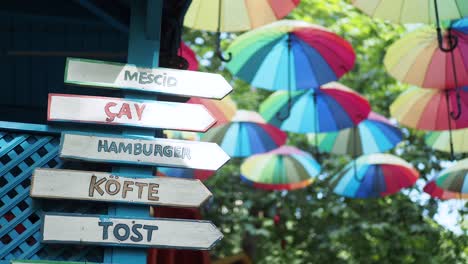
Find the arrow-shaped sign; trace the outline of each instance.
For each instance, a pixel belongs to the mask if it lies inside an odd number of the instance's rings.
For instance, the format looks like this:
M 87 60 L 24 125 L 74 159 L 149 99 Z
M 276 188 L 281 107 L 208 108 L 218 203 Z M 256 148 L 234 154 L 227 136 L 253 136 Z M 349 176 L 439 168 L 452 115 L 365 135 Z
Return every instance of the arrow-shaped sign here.
M 223 238 L 222 233 L 209 221 L 202 221 L 178 219 L 152 218 L 119 218 L 105 215 L 97 216 L 91 216 L 72 214 L 45 214 L 43 220 L 43 226 L 42 231 L 44 243 L 57 243 L 88 244 L 116 246 L 156 247 L 186 249 L 207 250 L 211 249 L 215 244 Z
M 210 128 L 216 121 L 204 106 L 199 104 L 190 104 L 154 101 L 92 96 L 57 94 L 49 94 L 48 121 L 74 122 L 91 123 L 115 125 L 119 125 L 180 130 L 198 131 L 203 132 Z
M 129 178 L 101 172 L 97 172 L 51 169 L 36 169 L 33 174 L 31 188 L 31 196 L 38 198 L 87 200 L 113 202 L 160 205 L 179 207 L 198 207 L 211 196 L 210 191 L 198 180 L 173 178 L 169 177 L 145 178 Z
M 219 74 L 207 73 L 192 71 L 161 68 L 139 68 L 134 65 L 84 59 L 68 58 L 66 63 L 65 78 L 66 83 L 104 88 L 108 88 L 129 89 L 150 92 L 163 93 L 182 96 L 190 96 L 221 99 L 232 91 L 232 88 L 226 80 Z
M 103 162 L 150 165 L 155 166 L 177 167 L 207 170 L 217 170 L 231 158 L 215 143 L 166 139 L 133 137 L 129 136 L 125 137 L 112 135 L 94 135 L 78 133 L 66 133 L 62 135 L 60 153 L 60 158 L 81 160 L 95 162 Z

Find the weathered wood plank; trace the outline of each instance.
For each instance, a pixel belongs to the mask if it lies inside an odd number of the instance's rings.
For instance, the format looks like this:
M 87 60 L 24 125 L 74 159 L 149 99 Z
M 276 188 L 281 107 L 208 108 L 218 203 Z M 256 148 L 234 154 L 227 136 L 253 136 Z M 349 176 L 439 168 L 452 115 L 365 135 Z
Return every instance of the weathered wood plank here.
M 97 216 L 88 216 L 72 214 L 45 214 L 42 231 L 43 237 L 43 243 L 56 243 L 89 244 L 113 246 L 155 247 L 166 248 L 209 250 L 223 237 L 222 233 L 209 221 L 200 221 L 190 220 L 157 218 L 151 219 L 114 217 L 105 215 Z
M 204 132 L 217 122 L 204 105 L 153 101 L 145 100 L 92 96 L 57 94 L 49 94 L 48 109 L 48 121 L 68 122 L 91 123 L 111 125 L 118 125 L 138 127 L 157 128 L 163 128 Z
M 37 198 L 85 200 L 126 203 L 173 206 L 174 207 L 198 207 L 204 202 L 212 196 L 211 192 L 198 180 L 172 178 L 168 177 L 142 178 L 134 178 L 124 177 L 102 172 L 80 171 L 72 170 L 50 169 L 36 169 L 33 174 L 31 188 L 31 196 Z
M 219 99 L 221 99 L 231 92 L 232 88 L 228 82 L 219 74 L 192 71 L 161 68 L 141 68 L 131 64 L 125 64 L 87 59 L 67 58 L 65 74 L 65 82 L 67 83 L 101 88 L 118 89 L 128 89 L 149 92 L 163 93 L 182 96 L 192 96 Z
M 121 137 L 113 135 L 96 135 L 80 133 L 63 133 L 61 141 L 60 154 L 60 158 L 81 160 L 95 162 L 103 162 L 133 164 L 139 164 L 157 166 L 177 167 L 208 170 L 217 170 L 231 158 L 215 143 L 166 139 L 154 138 L 130 137 L 132 136 Z

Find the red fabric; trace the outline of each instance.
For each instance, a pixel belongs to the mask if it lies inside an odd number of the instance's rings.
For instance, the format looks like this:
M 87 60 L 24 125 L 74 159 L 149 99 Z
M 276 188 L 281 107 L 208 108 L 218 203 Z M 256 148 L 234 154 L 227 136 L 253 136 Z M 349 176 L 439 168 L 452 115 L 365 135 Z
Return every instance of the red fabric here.
M 182 250 L 164 249 L 150 249 L 148 252 L 147 263 L 150 264 L 209 264 L 211 263 L 209 253 L 209 251 Z M 198 209 L 170 208 L 171 207 L 154 207 L 155 214 L 153 215 L 156 217 L 172 218 L 193 219 L 201 220 L 201 215 Z

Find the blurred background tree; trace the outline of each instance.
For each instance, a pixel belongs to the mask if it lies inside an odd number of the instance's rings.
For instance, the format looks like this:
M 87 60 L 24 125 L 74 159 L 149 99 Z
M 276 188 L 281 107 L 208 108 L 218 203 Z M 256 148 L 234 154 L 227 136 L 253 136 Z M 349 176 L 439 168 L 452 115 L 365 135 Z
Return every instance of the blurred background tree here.
M 327 179 L 342 168 L 351 158 L 344 156 L 321 154 L 320 159 L 323 169 L 319 180 L 306 189 L 288 192 L 270 192 L 254 189 L 241 182 L 239 176 L 240 159 L 233 159 L 206 183 L 213 193 L 214 198 L 203 210 L 205 217 L 220 227 L 225 237 L 212 253 L 217 257 L 229 256 L 244 251 L 254 259 L 254 263 L 423 263 L 468 263 L 468 228 L 463 216 L 467 213 L 466 206 L 459 206 L 461 218 L 458 232 L 454 233 L 435 221 L 434 217 L 443 202 L 431 199 L 421 191 L 425 180 L 441 169 L 441 163 L 450 159 L 449 155 L 441 152 L 436 152 L 424 145 L 424 132 L 403 128 L 405 139 L 393 152 L 414 165 L 420 171 L 422 180 L 414 188 L 389 197 L 365 200 L 344 198 L 336 195 L 328 188 Z M 355 68 L 340 80 L 344 84 L 360 92 L 370 101 L 374 111 L 389 116 L 389 105 L 407 86 L 399 83 L 387 74 L 382 62 L 387 47 L 405 33 L 405 28 L 368 17 L 343 0 L 302 0 L 298 8 L 289 15 L 288 19 L 302 20 L 323 26 L 339 34 L 352 44 L 357 55 Z M 215 42 L 214 34 L 184 28 L 184 40 L 198 53 L 201 71 L 222 73 L 234 88 L 233 98 L 238 104 L 239 109 L 258 110 L 258 105 L 271 93 L 254 87 L 230 75 L 213 53 Z M 314 148 L 308 144 L 304 135 L 290 134 L 288 143 L 314 154 Z M 223 34 L 223 45 L 226 49 L 235 34 Z

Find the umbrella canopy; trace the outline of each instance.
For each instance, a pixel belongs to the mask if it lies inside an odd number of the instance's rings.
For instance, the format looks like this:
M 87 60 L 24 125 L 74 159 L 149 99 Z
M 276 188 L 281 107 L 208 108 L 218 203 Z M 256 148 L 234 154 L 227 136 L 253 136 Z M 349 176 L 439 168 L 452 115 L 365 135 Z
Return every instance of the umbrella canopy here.
M 437 150 L 445 152 L 450 152 L 450 131 L 434 131 L 426 134 L 425 139 L 425 144 Z M 468 153 L 468 129 L 460 129 L 452 131 L 453 145 L 453 152 L 458 153 Z
M 190 98 L 186 103 L 200 104 L 204 105 L 208 110 L 215 118 L 217 120 L 216 125 L 219 125 L 227 123 L 233 118 L 237 110 L 236 104 L 228 95 L 221 100 L 208 99 L 195 97 Z
M 351 127 L 356 125 L 367 117 L 370 111 L 370 105 L 368 101 L 356 92 L 341 84 L 333 82 L 323 86 L 316 90 L 304 91 L 296 91 L 291 94 L 291 108 L 289 117 L 283 120 L 281 117 L 284 113 L 288 113 L 289 104 L 288 103 L 289 97 L 287 91 L 277 91 L 267 98 L 260 106 L 260 112 L 267 122 L 276 126 L 286 131 L 301 133 L 317 133 L 333 131 Z
M 223 32 L 231 32 L 246 31 L 275 21 L 282 18 L 291 12 L 300 2 L 300 0 L 285 0 L 281 1 L 261 0 L 193 0 L 185 16 L 184 22 L 184 26 L 200 30 L 206 30 L 214 32 L 218 31 Z
M 464 194 L 468 194 L 468 158 L 459 161 L 454 165 L 440 172 L 440 173 L 435 181 L 436 185 L 441 188 L 448 191 L 460 193 Z
M 354 5 L 369 15 L 397 23 L 417 23 L 436 24 L 436 15 L 434 3 L 434 0 L 355 0 L 351 0 L 352 4 Z M 438 9 L 438 15 L 441 20 L 445 20 L 458 19 L 468 15 L 468 2 L 465 0 L 439 0 Z
M 195 52 L 186 44 L 182 41 L 181 41 L 179 50 L 178 51 L 179 56 L 180 56 L 187 60 L 188 64 L 188 70 L 197 71 L 198 69 L 198 60 L 197 60 Z
M 435 178 L 431 180 L 426 184 L 424 188 L 423 187 L 424 192 L 428 193 L 431 197 L 438 198 L 442 200 L 455 199 L 468 199 L 468 194 L 463 194 L 455 192 L 451 192 L 443 189 L 437 186 L 435 182 L 437 178 L 435 176 Z
M 391 124 L 390 121 L 383 116 L 371 111 L 367 118 L 354 127 L 334 132 L 315 134 L 308 134 L 307 136 L 310 144 L 317 145 L 320 151 L 338 154 L 346 154 L 355 157 L 368 154 L 384 152 L 393 148 L 401 141 L 403 136 L 400 129 Z
M 234 75 L 256 87 L 274 91 L 287 89 L 296 90 L 314 89 L 329 82 L 338 80 L 343 75 L 354 67 L 355 56 L 352 46 L 346 41 L 334 33 L 323 27 L 300 21 L 282 20 L 248 32 L 238 37 L 227 50 L 233 54 L 233 59 L 225 66 Z
M 378 153 L 359 157 L 357 160 L 350 163 L 342 170 L 331 179 L 331 186 L 334 192 L 340 195 L 353 198 L 372 198 L 381 197 L 395 193 L 404 188 L 412 186 L 419 177 L 419 173 L 408 163 L 402 159 L 396 156 L 388 154 L 382 154 Z
M 264 154 L 258 154 L 248 158 L 241 164 L 241 177 L 243 181 L 257 188 L 269 190 L 291 190 L 305 187 L 311 184 L 320 172 L 320 166 L 310 154 L 294 147 L 288 146 L 283 146 L 279 148 Z
M 414 128 L 424 130 L 444 130 L 465 128 L 468 127 L 468 86 L 460 91 L 461 101 L 460 109 L 463 114 L 457 119 L 450 118 L 450 112 L 457 107 L 455 92 L 447 90 L 423 89 L 415 87 L 411 87 L 400 95 L 390 106 L 390 110 L 392 117 L 396 118 L 401 124 Z
M 202 141 L 206 141 L 218 143 L 225 152 L 232 157 L 246 157 L 254 154 L 267 152 L 285 144 L 287 138 L 287 134 L 274 126 L 267 124 L 261 116 L 255 112 L 243 110 L 238 110 L 231 122 L 218 126 L 212 128 L 202 136 Z
M 426 28 L 409 33 L 388 48 L 384 61 L 385 67 L 391 75 L 400 81 L 421 87 L 427 88 L 450 89 L 456 88 L 462 86 L 468 86 L 468 35 L 460 31 L 452 30 L 452 34 L 458 38 L 458 45 L 450 52 L 446 52 L 438 48 L 438 41 L 436 29 L 431 28 Z
M 193 179 L 206 180 L 212 176 L 217 172 L 215 171 L 202 170 L 194 169 L 180 168 L 158 167 L 157 170 L 157 176 L 161 176 L 174 177 L 180 178 Z

